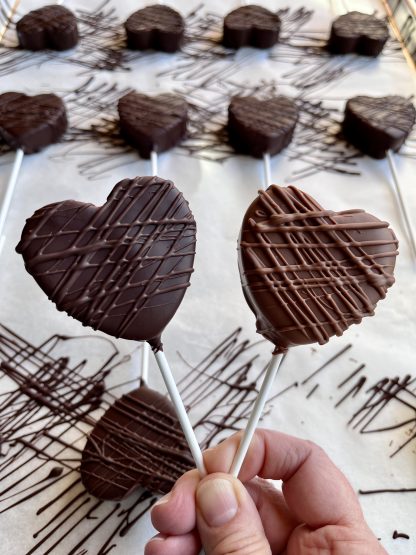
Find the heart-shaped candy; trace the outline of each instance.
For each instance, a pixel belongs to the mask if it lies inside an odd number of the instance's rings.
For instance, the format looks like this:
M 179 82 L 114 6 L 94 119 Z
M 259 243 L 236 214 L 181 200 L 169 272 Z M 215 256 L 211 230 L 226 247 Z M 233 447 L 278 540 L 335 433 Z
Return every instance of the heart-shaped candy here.
M 36 152 L 49 145 L 58 141 L 66 131 L 67 125 L 67 120 L 65 106 L 62 100 L 54 94 L 46 94 L 31 96 L 16 92 L 8 92 L 0 95 L 0 137 L 13 149 L 22 149 L 26 155 Z
M 242 225 L 239 241 L 239 266 L 244 295 L 256 318 L 257 331 L 277 346 L 274 353 L 281 353 L 293 346 L 312 343 L 325 344 L 332 335 L 341 335 L 351 324 L 360 322 L 363 317 L 372 315 L 378 301 L 385 297 L 387 290 L 394 282 L 393 272 L 397 253 L 397 239 L 388 224 L 361 210 L 350 210 L 339 212 L 324 209 L 310 196 L 294 187 L 280 187 L 273 185 L 261 192 L 247 210 Z
M 161 334 L 181 303 L 193 271 L 195 248 L 196 224 L 187 202 L 172 182 L 156 177 L 138 177 L 124 180 L 116 185 L 104 205 L 100 207 L 71 200 L 52 204 L 38 210 L 26 222 L 17 251 L 22 254 L 27 270 L 57 307 L 87 325 L 116 337 L 148 341 L 156 351 L 161 349 Z
M 277 154 L 291 142 L 298 117 L 298 110 L 294 101 L 288 97 L 280 96 L 265 100 L 260 100 L 252 96 L 233 97 L 228 110 L 228 127 L 229 141 L 236 151 L 245 154 L 249 154 L 260 159 L 265 152 L 273 155 Z
M 388 150 L 398 151 L 409 135 L 416 120 L 416 111 L 412 103 L 404 97 L 395 95 L 391 96 L 381 97 L 358 96 L 348 100 L 345 110 L 345 115 L 342 127 L 343 134 L 347 140 L 362 152 L 377 159 L 385 158 Z
M 150 5 L 131 14 L 124 24 L 126 31 L 128 48 L 138 50 L 152 49 L 170 53 L 176 51 L 180 48 L 184 34 L 185 24 L 181 15 L 175 10 L 165 5 Z
M 328 44 L 329 51 L 335 54 L 345 54 L 354 52 L 363 55 L 376 57 L 380 54 L 389 36 L 389 31 L 386 21 L 378 19 L 375 15 L 362 13 L 355 11 L 339 16 L 333 23 Z
M 182 474 L 195 466 L 188 448 L 173 406 L 168 399 L 152 389 L 143 386 L 119 398 L 105 413 L 94 427 L 84 448 L 80 470 L 83 483 L 88 492 L 100 499 L 119 500 L 126 497 L 139 487 L 144 487 L 153 493 L 167 493 Z
M 120 131 L 126 141 L 137 149 L 142 158 L 149 158 L 152 151 L 162 152 L 176 146 L 184 137 L 186 133 L 187 117 L 187 103 L 182 97 L 169 93 L 162 94 L 155 96 L 150 96 L 134 92 L 130 92 L 121 98 L 118 103 L 118 109 L 120 121 Z
M 274 45 L 278 42 L 281 24 L 281 21 L 278 15 L 258 5 L 248 5 L 236 9 L 231 12 L 225 17 L 223 27 L 223 42 L 224 46 L 235 49 L 245 46 L 251 46 L 263 49 L 268 48 Z
M 34 51 L 48 49 L 63 51 L 74 47 L 78 42 L 78 35 L 77 22 L 74 14 L 68 9 L 60 5 L 48 5 L 30 12 L 17 22 L 16 29 L 19 41 L 20 47 L 26 49 Z

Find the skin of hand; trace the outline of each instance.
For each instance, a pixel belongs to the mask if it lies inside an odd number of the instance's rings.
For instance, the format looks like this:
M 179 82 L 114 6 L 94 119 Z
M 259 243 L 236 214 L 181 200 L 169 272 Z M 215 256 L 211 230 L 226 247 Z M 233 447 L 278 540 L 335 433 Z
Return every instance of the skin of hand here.
M 366 523 L 356 494 L 345 477 L 320 447 L 310 442 L 267 429 L 258 429 L 255 434 L 237 481 L 228 474 L 241 438 L 241 433 L 234 435 L 216 447 L 205 451 L 204 458 L 208 474 L 202 481 L 196 469 L 184 474 L 177 482 L 171 492 L 154 505 L 152 512 L 152 523 L 160 533 L 147 544 L 144 555 L 198 555 L 202 544 L 207 555 L 388 555 Z M 283 480 L 281 492 L 266 479 Z

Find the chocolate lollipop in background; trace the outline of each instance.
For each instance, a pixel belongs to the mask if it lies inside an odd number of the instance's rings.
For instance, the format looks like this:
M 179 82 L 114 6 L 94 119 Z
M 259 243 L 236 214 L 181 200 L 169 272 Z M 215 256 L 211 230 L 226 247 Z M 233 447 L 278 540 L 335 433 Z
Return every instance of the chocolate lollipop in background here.
M 231 469 L 232 475 L 237 476 L 262 412 L 282 357 L 291 347 L 315 343 L 324 344 L 333 336 L 340 336 L 350 325 L 360 323 L 363 317 L 373 315 L 377 302 L 385 297 L 387 290 L 394 282 L 393 274 L 398 242 L 389 224 L 362 210 L 349 210 L 338 212 L 324 209 L 311 197 L 297 188 L 272 185 L 256 197 L 244 216 L 239 239 L 238 258 L 241 281 L 245 298 L 256 317 L 257 331 L 274 344 L 275 349 L 241 443 Z
M 173 406 L 168 399 L 156 391 L 151 389 L 141 380 L 140 387 L 124 395 L 110 406 L 94 427 L 83 450 L 80 470 L 82 481 L 87 491 L 97 498 L 114 501 L 124 499 L 139 487 L 144 487 L 153 493 L 165 494 L 169 492 L 178 478 L 193 467 L 193 462 Z
M 146 7 L 135 12 L 128 17 L 124 24 L 127 40 L 127 48 L 135 50 L 143 50 L 152 49 L 164 52 L 171 53 L 175 52 L 180 49 L 184 37 L 185 23 L 181 15 L 175 10 L 165 5 L 154 4 Z
M 281 24 L 281 21 L 278 15 L 258 5 L 248 5 L 243 1 L 244 5 L 232 11 L 224 18 L 223 27 L 223 45 L 229 48 L 238 49 L 245 46 L 251 46 L 257 48 L 264 49 L 272 47 L 278 42 Z
M 76 17 L 70 10 L 65 7 L 58 4 L 42 6 L 41 8 L 31 11 L 20 19 L 16 24 L 16 30 L 19 42 L 19 46 L 23 49 L 35 51 L 48 49 L 62 51 L 70 49 L 76 46 L 79 38 Z
M 412 224 L 402 193 L 393 154 L 399 150 L 410 134 L 416 120 L 416 111 L 412 103 L 409 99 L 396 95 L 381 97 L 359 96 L 349 99 L 346 104 L 344 119 L 342 125 L 342 131 L 344 138 L 362 152 L 375 159 L 387 158 L 391 172 L 397 199 L 402 216 L 405 229 L 414 261 L 416 261 L 416 245 L 415 234 Z
M 30 154 L 35 153 L 52 144 L 59 141 L 67 129 L 67 118 L 64 102 L 54 94 L 43 94 L 35 96 L 30 96 L 17 92 L 7 92 L 0 95 L 0 138 L 16 152 L 11 173 L 5 191 L 0 211 L 0 255 L 4 244 L 5 238 L 3 231 L 17 181 L 24 154 Z
M 166 93 L 155 96 L 151 96 L 131 91 L 119 99 L 118 108 L 121 134 L 128 144 L 136 148 L 142 158 L 151 159 L 151 172 L 154 176 L 158 175 L 158 152 L 163 152 L 179 144 L 186 134 L 187 122 L 187 103 L 182 97 L 170 93 Z M 147 382 L 149 359 L 149 345 L 145 343 L 142 350 L 142 378 Z
M 334 54 L 342 54 L 355 53 L 367 56 L 376 57 L 382 52 L 383 48 L 389 37 L 389 29 L 386 21 L 378 18 L 373 14 L 367 14 L 355 11 L 344 14 L 335 19 L 332 24 L 331 31 L 327 46 L 329 51 Z
M 298 108 L 293 100 L 284 96 L 273 97 L 267 100 L 260 100 L 253 96 L 237 97 L 231 99 L 228 110 L 228 134 L 230 143 L 236 151 L 242 154 L 248 154 L 256 158 L 263 158 L 265 173 L 265 188 L 271 183 L 270 171 L 270 157 L 280 152 L 290 144 L 299 116 Z
M 27 221 L 22 233 L 22 238 L 16 249 L 23 256 L 26 268 L 57 308 L 92 328 L 116 337 L 148 342 L 152 348 L 197 467 L 201 474 L 205 473 L 202 455 L 163 351 L 161 334 L 178 309 L 189 284 L 195 254 L 196 224 L 187 202 L 172 182 L 156 177 L 138 177 L 124 180 L 116 185 L 104 205 L 100 207 L 71 200 L 48 205 L 38 210 Z

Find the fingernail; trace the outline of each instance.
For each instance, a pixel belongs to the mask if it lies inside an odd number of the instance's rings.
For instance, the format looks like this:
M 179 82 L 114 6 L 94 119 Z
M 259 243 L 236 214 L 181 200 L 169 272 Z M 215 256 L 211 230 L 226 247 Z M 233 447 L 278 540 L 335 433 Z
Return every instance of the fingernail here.
M 208 481 L 201 485 L 197 492 L 197 499 L 198 507 L 203 517 L 209 526 L 216 527 L 224 525 L 234 518 L 238 510 L 238 502 L 233 485 L 230 481 L 223 479 L 214 479 Z
M 167 536 L 161 534 L 157 534 L 159 535 L 155 536 L 148 541 L 148 543 L 160 541 L 164 541 L 167 537 Z
M 169 502 L 171 498 L 171 492 L 170 492 L 164 496 L 157 501 L 153 506 L 159 506 L 165 504 Z

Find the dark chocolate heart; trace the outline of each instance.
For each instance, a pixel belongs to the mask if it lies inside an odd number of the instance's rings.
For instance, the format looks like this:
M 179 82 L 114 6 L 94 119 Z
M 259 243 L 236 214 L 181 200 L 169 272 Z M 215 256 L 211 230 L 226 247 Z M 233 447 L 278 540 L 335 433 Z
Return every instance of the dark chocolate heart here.
M 380 54 L 389 36 L 389 31 L 386 21 L 378 19 L 375 15 L 362 13 L 354 11 L 345 14 L 337 18 L 332 25 L 328 46 L 329 51 L 335 54 L 345 54 L 354 52 L 363 55 L 376 57 Z
M 20 46 L 22 48 L 34 51 L 48 49 L 63 51 L 74 47 L 78 42 L 78 35 L 77 22 L 74 14 L 68 9 L 60 5 L 49 5 L 30 12 L 17 22 L 16 28 Z
M 258 5 L 248 5 L 236 9 L 231 12 L 225 17 L 223 27 L 223 42 L 224 46 L 235 49 L 245 46 L 251 46 L 263 49 L 268 48 L 274 45 L 278 42 L 281 24 L 281 21 L 278 15 Z
M 294 101 L 287 97 L 280 96 L 265 100 L 260 100 L 252 96 L 245 97 L 233 97 L 229 106 L 228 115 L 228 131 L 230 144 L 239 152 L 261 158 L 265 152 L 273 155 L 277 154 L 291 142 L 298 117 L 298 110 Z
M 385 297 L 387 290 L 394 282 L 393 272 L 397 253 L 397 239 L 388 224 L 361 210 L 350 210 L 339 212 L 324 209 L 310 196 L 294 187 L 280 187 L 273 185 L 261 192 L 247 210 L 242 225 L 239 241 L 239 268 L 244 293 L 247 301 L 256 318 L 257 331 L 276 346 L 276 353 L 285 352 L 289 347 L 317 342 L 324 345 L 332 335 L 341 335 L 351 324 L 360 322 L 363 317 L 373 315 L 377 302 Z
M 121 98 L 118 103 L 118 108 L 121 134 L 129 144 L 137 148 L 142 158 L 149 158 L 152 151 L 162 152 L 176 146 L 184 137 L 186 133 L 187 117 L 187 103 L 182 97 L 169 93 L 162 94 L 155 96 L 150 96 L 134 92 L 130 92 Z
M 151 5 L 137 11 L 132 14 L 126 21 L 124 25 L 126 30 L 128 48 L 132 49 L 141 50 L 152 49 L 170 53 L 177 51 L 180 47 L 183 39 L 185 26 L 183 18 L 176 10 L 164 5 Z
M 70 200 L 52 204 L 38 210 L 26 222 L 17 251 L 23 255 L 27 270 L 57 307 L 87 325 L 116 337 L 148 341 L 156 351 L 161 348 L 161 334 L 181 303 L 193 271 L 195 247 L 196 224 L 187 202 L 172 182 L 156 177 L 139 177 L 123 180 L 117 184 L 102 207 Z
M 46 94 L 31 96 L 16 92 L 8 92 L 0 95 L 0 137 L 13 149 L 22 149 L 27 155 L 36 152 L 60 139 L 67 129 L 67 120 L 65 106 L 62 100 L 54 94 Z
M 362 152 L 374 158 L 379 159 L 386 157 L 388 150 L 398 151 L 409 135 L 416 120 L 416 111 L 412 103 L 404 97 L 395 95 L 391 96 L 381 97 L 358 96 L 348 100 L 345 110 L 345 115 L 342 127 L 343 134 L 347 140 Z
M 194 463 L 188 448 L 173 406 L 168 399 L 152 389 L 143 386 L 119 398 L 105 413 L 94 427 L 84 448 L 80 470 L 83 483 L 88 492 L 100 499 L 120 500 L 126 497 L 139 487 L 144 487 L 154 493 L 166 493 L 171 490 L 176 480 L 185 472 L 194 467 Z

